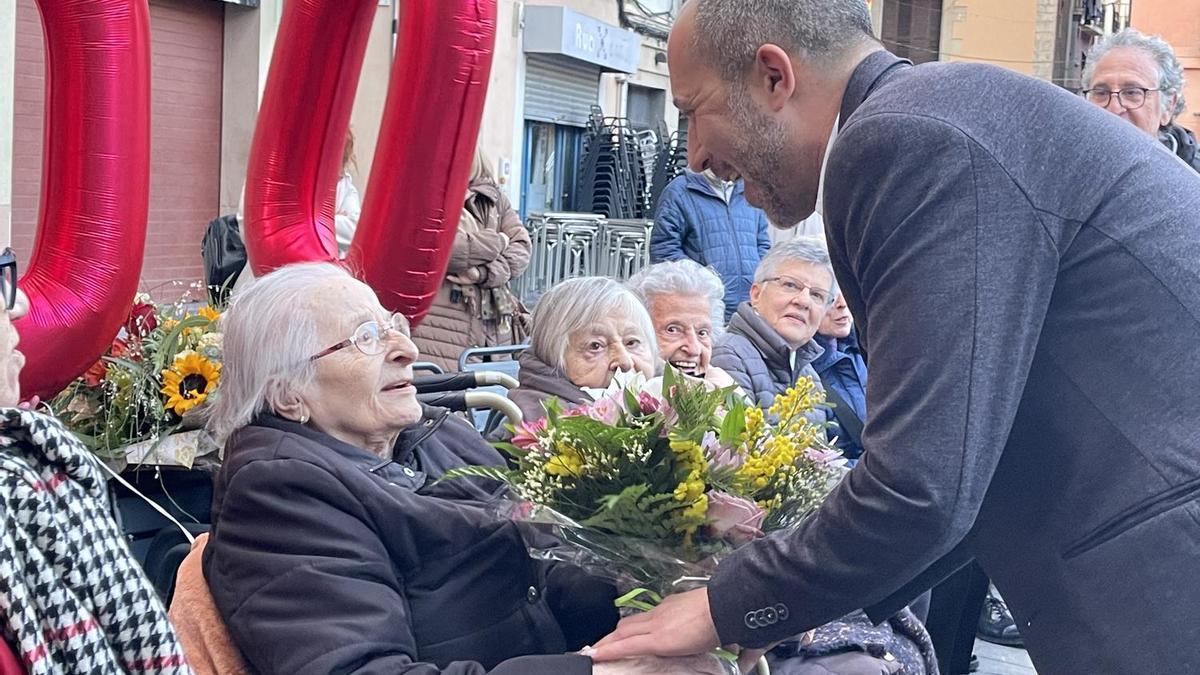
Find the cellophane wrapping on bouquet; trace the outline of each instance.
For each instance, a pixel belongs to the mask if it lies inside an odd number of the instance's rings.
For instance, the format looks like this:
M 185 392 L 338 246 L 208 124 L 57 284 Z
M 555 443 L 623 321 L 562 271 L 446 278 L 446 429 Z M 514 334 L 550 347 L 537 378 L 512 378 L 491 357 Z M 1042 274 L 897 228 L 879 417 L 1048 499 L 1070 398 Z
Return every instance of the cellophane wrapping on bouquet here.
M 662 595 L 704 585 L 723 555 L 765 533 L 793 527 L 820 505 L 845 472 L 842 456 L 827 442 L 824 395 L 809 378 L 802 378 L 766 411 L 749 404 L 736 388 L 715 389 L 669 368 L 663 377 L 650 380 L 634 375 L 617 377 L 606 392 L 591 404 L 563 409 L 556 400 L 547 401 L 545 418 L 514 427 L 512 442 L 500 446 L 513 457 L 514 468 L 472 467 L 449 474 L 493 477 L 509 485 L 511 498 L 500 506 L 505 516 L 522 524 L 533 557 L 571 563 L 615 582 L 622 592 L 641 587 Z

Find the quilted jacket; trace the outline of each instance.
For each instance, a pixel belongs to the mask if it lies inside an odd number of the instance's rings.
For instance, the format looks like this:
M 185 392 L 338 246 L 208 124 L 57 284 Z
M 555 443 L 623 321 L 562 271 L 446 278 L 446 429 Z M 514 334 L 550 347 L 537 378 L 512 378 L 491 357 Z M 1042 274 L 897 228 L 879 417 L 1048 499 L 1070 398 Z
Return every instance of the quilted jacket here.
M 755 269 L 770 247 L 767 218 L 764 213 L 746 202 L 743 183 L 737 183 L 727 204 L 703 175 L 689 172 L 673 180 L 664 190 L 655 215 L 650 254 L 652 263 L 688 258 L 713 269 L 725 284 L 726 320 L 735 312 L 739 303 L 748 299 Z

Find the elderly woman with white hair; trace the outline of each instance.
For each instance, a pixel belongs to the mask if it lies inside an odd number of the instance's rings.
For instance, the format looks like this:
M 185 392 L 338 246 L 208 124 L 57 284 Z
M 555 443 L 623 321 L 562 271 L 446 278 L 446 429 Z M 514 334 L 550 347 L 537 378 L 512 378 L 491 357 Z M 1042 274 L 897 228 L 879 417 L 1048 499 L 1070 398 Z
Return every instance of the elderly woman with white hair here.
M 592 402 L 611 384 L 615 374 L 639 372 L 648 378 L 654 376 L 658 357 L 653 324 L 645 308 L 635 294 L 614 280 L 602 277 L 583 277 L 562 282 L 543 295 L 535 308 L 529 348 L 520 358 L 519 387 L 509 392 L 509 397 L 520 407 L 526 422 L 532 422 L 545 416 L 544 403 L 549 398 L 559 399 L 566 407 Z
M 646 267 L 628 281 L 627 285 L 642 301 L 649 313 L 654 327 L 659 351 L 663 360 L 687 375 L 702 379 L 718 387 L 734 386 L 736 382 L 724 371 L 710 363 L 714 341 L 723 332 L 725 286 L 714 271 L 689 259 L 659 263 Z
M 749 301 L 741 304 L 729 324 L 728 331 L 718 342 L 713 351 L 712 363 L 725 370 L 763 408 L 769 407 L 777 395 L 782 394 L 802 377 L 809 377 L 821 389 L 820 378 L 810 364 L 824 352 L 813 338 L 839 291 L 827 251 L 819 238 L 802 237 L 777 245 L 763 259 L 756 270 Z
M 572 567 L 533 562 L 516 527 L 486 506 L 501 493 L 498 484 L 480 479 L 437 480 L 450 469 L 471 465 L 503 465 L 503 460 L 468 424 L 442 410 L 422 408 L 414 391 L 412 365 L 419 355 L 403 316 L 386 312 L 371 289 L 335 265 L 319 263 L 286 267 L 260 278 L 235 300 L 222 319 L 225 353 L 220 394 L 213 406 L 210 429 L 225 442 L 225 460 L 215 481 L 212 533 L 203 553 L 203 568 L 216 608 L 253 673 L 275 673 L 568 674 L 642 673 L 669 660 L 638 660 L 593 666 L 589 657 L 565 652 L 583 647 L 615 626 L 614 588 Z

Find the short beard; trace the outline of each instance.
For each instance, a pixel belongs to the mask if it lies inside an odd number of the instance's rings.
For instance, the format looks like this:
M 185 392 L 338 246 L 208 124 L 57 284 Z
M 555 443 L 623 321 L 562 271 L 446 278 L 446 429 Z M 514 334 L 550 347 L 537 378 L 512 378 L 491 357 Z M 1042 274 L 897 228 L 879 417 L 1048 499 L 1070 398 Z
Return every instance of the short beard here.
M 777 183 L 790 179 L 795 180 L 794 171 L 786 168 L 785 155 L 788 137 L 785 127 L 754 108 L 744 83 L 730 84 L 728 103 L 735 130 L 732 143 L 740 161 L 739 170 L 755 184 L 765 201 L 761 206 L 774 226 L 781 228 L 792 227 L 812 214 L 811 202 L 806 206 L 804 196 L 796 194 L 794 185 L 783 188 Z

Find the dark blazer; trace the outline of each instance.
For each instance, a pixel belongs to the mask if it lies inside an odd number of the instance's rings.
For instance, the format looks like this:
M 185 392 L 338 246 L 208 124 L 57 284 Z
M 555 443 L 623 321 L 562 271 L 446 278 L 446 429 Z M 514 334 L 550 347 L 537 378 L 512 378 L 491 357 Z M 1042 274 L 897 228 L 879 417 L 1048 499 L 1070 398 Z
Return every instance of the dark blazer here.
M 390 462 L 296 423 L 266 415 L 232 435 L 215 486 L 212 533 L 204 554 L 204 572 L 215 603 L 247 661 L 260 673 L 452 674 L 590 674 L 590 658 L 563 654 L 595 640 L 616 624 L 613 588 L 564 566 L 547 566 L 530 559 L 516 526 L 489 513 L 485 505 L 496 493 L 495 483 L 469 480 L 434 481 L 451 468 L 468 464 L 501 465 L 502 459 L 468 424 L 437 409 L 428 409 L 424 421 L 402 433 Z
M 792 532 L 770 537 L 739 550 L 719 567 L 708 590 L 721 642 L 755 646 L 805 630 L 865 605 L 880 619 L 975 555 L 1009 602 L 1036 667 L 1043 673 L 1165 673 L 1200 672 L 1200 437 L 1200 176 L 1135 127 L 1057 87 L 992 66 L 932 63 L 914 67 L 881 50 L 861 62 L 848 85 L 824 184 L 824 214 L 831 258 L 871 361 L 863 458 L 814 516 Z

